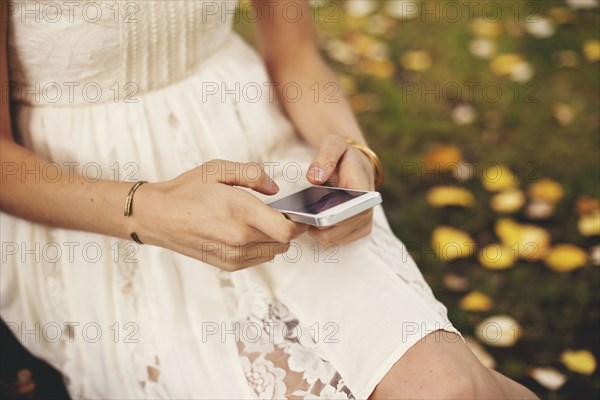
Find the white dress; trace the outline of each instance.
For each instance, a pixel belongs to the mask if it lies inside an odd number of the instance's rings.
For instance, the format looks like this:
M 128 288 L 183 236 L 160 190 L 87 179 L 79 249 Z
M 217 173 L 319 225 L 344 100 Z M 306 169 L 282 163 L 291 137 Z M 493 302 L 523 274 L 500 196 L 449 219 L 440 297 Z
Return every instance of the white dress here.
M 168 250 L 98 235 L 40 226 L 2 212 L 1 316 L 25 347 L 61 371 L 73 398 L 366 398 L 391 367 L 414 343 L 435 329 L 457 332 L 447 319 L 446 308 L 436 300 L 404 246 L 391 231 L 380 206 L 375 211 L 372 235 L 343 247 L 318 250 L 308 235 L 300 237 L 285 256 L 279 256 L 272 262 L 231 274 Z M 170 179 L 210 159 L 274 162 L 273 174 L 284 194 L 300 186 L 314 151 L 298 138 L 269 92 L 269 79 L 259 55 L 231 30 L 233 2 L 191 1 L 81 1 L 72 3 L 29 1 L 14 1 L 9 21 L 9 62 L 14 130 L 22 144 L 64 170 L 82 173 L 88 179 L 146 180 L 155 182 Z M 57 169 L 50 166 L 29 173 L 27 179 L 56 179 Z

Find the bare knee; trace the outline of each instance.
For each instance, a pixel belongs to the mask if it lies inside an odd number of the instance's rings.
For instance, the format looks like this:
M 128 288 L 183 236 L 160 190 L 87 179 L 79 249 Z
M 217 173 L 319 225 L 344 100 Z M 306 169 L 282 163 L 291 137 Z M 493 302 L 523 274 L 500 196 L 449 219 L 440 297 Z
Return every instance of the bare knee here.
M 443 335 L 454 335 L 444 332 L 431 334 L 425 340 L 414 345 L 391 369 L 378 385 L 370 398 L 375 399 L 427 398 L 446 399 L 465 399 L 502 397 L 494 380 L 489 372 L 472 354 L 461 340 L 448 340 L 458 338 Z
M 436 379 L 438 383 L 432 383 L 437 386 L 434 392 L 439 399 L 473 399 L 479 397 L 480 395 L 476 382 L 477 382 L 475 374 L 469 369 L 458 370 L 455 365 L 450 365 L 444 370 L 440 371 L 437 375 L 444 374 Z
M 396 364 L 378 385 L 370 398 L 371 400 L 386 399 L 400 399 L 404 398 L 417 399 L 472 399 L 479 396 L 474 375 L 469 369 L 459 367 L 454 363 L 443 356 L 423 369 L 419 367 L 408 374 L 406 369 Z M 449 361 L 447 365 L 443 363 Z

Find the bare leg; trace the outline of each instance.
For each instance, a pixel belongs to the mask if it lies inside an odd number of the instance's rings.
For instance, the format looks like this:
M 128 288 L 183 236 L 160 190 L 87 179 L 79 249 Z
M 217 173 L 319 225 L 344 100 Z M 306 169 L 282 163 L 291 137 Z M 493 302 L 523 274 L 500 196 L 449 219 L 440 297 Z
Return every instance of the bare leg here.
M 483 366 L 463 342 L 456 334 L 443 331 L 437 331 L 430 334 L 409 349 L 404 356 L 400 358 L 377 386 L 371 395 L 369 400 L 390 399 L 537 399 L 535 395 L 525 387 L 494 371 Z

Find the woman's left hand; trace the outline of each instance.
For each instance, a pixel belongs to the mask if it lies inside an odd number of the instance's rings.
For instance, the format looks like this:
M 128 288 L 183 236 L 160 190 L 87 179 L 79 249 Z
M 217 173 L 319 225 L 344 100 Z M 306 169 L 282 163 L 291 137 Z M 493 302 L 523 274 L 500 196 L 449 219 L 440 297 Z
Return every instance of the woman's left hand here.
M 359 150 L 348 144 L 345 138 L 339 135 L 329 135 L 323 139 L 318 153 L 308 169 L 307 178 L 312 184 L 321 185 L 330 182 L 332 186 L 360 190 L 374 190 L 374 167 L 370 159 Z M 371 234 L 373 210 L 369 210 L 329 227 L 322 228 L 311 226 L 308 233 L 323 245 L 340 245 L 354 241 Z

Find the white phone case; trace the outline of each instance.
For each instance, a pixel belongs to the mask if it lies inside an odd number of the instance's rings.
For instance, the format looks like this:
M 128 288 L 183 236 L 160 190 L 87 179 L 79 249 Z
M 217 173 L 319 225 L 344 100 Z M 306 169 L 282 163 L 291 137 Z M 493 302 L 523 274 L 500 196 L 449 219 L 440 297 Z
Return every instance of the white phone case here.
M 377 205 L 382 203 L 382 199 L 380 193 L 375 191 L 370 191 L 352 190 L 343 188 L 327 187 L 327 189 L 342 190 L 346 191 L 361 192 L 365 194 L 323 211 L 317 214 L 312 214 L 283 209 L 272 205 L 274 203 L 285 198 L 285 197 L 269 204 L 267 204 L 285 215 L 291 220 L 297 222 L 307 224 L 314 226 L 323 227 L 330 226 L 352 217 Z M 307 188 L 302 189 L 288 196 L 291 196 Z

